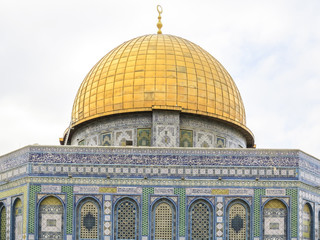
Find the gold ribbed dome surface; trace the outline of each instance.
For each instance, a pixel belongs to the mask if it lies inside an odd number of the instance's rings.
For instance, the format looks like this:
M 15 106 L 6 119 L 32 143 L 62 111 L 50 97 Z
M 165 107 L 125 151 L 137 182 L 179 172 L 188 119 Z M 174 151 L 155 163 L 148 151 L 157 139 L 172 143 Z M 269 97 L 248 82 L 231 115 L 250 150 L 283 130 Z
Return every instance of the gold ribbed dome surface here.
M 178 110 L 182 112 L 209 116 L 235 124 L 251 134 L 245 125 L 245 111 L 240 94 L 232 78 L 221 64 L 207 52 L 197 45 L 185 39 L 170 35 L 159 34 L 155 35 L 145 35 L 126 42 L 115 48 L 101 59 L 90 71 L 82 83 L 75 99 L 72 114 L 72 125 L 74 126 L 89 120 L 104 116 L 121 113 L 148 111 L 159 109 Z

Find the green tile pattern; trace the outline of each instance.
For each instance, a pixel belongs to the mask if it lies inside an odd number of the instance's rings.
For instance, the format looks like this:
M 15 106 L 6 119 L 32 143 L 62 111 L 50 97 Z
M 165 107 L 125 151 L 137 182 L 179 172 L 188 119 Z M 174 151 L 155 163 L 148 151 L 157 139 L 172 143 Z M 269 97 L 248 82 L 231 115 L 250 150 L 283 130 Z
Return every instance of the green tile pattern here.
M 144 236 L 148 236 L 149 234 L 149 227 L 148 229 L 149 223 L 149 203 L 149 196 L 150 194 L 154 194 L 154 188 L 143 188 L 143 192 L 142 207 L 142 235 Z
M 41 191 L 41 186 L 39 185 L 30 185 L 29 190 L 29 213 L 28 228 L 28 232 L 31 234 L 35 234 L 35 223 L 36 215 L 35 217 L 36 211 L 35 213 L 36 199 L 36 194 Z
M 173 193 L 179 196 L 180 203 L 179 201 L 179 236 L 182 237 L 186 235 L 186 218 L 185 220 L 186 212 L 186 189 L 184 188 L 175 188 Z
M 185 130 L 181 129 L 180 132 L 180 147 L 193 147 L 193 131 L 191 130 Z
M 137 145 L 140 146 L 151 146 L 151 129 L 138 129 L 137 132 Z
M 261 214 L 260 207 L 261 207 L 260 202 L 260 197 L 261 195 L 265 195 L 265 189 L 255 189 L 254 192 L 254 237 L 258 237 L 260 236 L 261 222 L 261 217 L 260 219 Z
M 61 190 L 67 194 L 67 203 L 66 218 L 67 222 L 66 231 L 67 234 L 72 234 L 73 228 L 72 229 L 73 211 L 73 186 L 62 186 Z
M 291 227 L 291 238 L 297 238 L 298 236 L 298 190 L 296 189 L 286 189 L 286 195 L 289 195 L 291 198 L 291 203 L 290 207 L 291 213 L 290 217 Z

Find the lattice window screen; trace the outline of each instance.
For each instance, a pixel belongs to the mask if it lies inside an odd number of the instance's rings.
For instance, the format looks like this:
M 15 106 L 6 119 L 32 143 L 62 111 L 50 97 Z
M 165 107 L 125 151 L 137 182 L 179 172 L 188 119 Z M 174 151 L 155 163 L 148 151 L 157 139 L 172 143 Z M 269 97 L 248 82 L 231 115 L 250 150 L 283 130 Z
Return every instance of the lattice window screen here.
M 166 203 L 162 203 L 157 206 L 157 207 L 155 211 L 155 240 L 171 240 L 173 235 L 173 231 L 172 224 L 173 224 L 172 219 L 173 215 L 171 207 Z
M 247 232 L 247 215 L 245 207 L 241 204 L 237 203 L 233 205 L 232 205 L 229 210 L 229 234 L 228 239 L 231 240 L 243 240 L 248 239 Z
M 98 237 L 98 210 L 96 205 L 92 202 L 87 202 L 85 203 L 84 203 L 81 209 L 81 219 L 80 238 L 83 239 L 97 239 Z
M 137 225 L 138 221 L 137 216 L 137 205 L 132 202 L 128 200 L 125 200 L 119 204 L 116 211 L 117 211 L 117 227 L 116 231 L 117 235 L 117 240 L 133 240 L 138 239 L 138 232 Z
M 4 207 L 2 207 L 0 211 L 0 215 L 1 219 L 0 224 L 0 239 L 6 239 L 6 208 Z
M 210 236 L 210 210 L 208 206 L 204 203 L 202 201 L 198 202 L 197 202 L 192 206 L 191 211 L 191 222 L 192 220 L 191 227 L 192 230 L 191 235 L 191 239 L 194 240 L 209 240 Z

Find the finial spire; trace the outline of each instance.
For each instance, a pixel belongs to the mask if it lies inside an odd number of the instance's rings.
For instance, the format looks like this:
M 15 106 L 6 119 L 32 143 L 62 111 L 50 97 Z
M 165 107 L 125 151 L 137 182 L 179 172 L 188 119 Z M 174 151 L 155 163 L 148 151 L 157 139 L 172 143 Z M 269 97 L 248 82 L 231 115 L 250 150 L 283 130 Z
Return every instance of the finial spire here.
M 162 24 L 161 19 L 161 15 L 163 11 L 162 7 L 159 5 L 157 5 L 157 10 L 159 14 L 158 18 L 158 22 L 157 24 L 158 30 L 157 34 L 162 34 L 162 33 L 161 29 L 163 25 Z

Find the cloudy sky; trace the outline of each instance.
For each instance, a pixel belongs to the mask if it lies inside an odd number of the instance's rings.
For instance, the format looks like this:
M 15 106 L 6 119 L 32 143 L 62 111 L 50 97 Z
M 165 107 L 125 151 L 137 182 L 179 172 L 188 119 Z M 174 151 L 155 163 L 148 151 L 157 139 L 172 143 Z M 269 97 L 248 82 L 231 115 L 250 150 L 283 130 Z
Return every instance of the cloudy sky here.
M 0 156 L 29 144 L 56 145 L 70 121 L 73 101 L 80 84 L 93 65 L 104 55 L 123 42 L 141 35 L 156 33 L 157 14 L 156 5 L 161 4 L 163 8 L 163 33 L 175 35 L 185 38 L 199 45 L 209 52 L 222 63 L 232 76 L 240 91 L 246 108 L 247 118 L 247 125 L 255 135 L 257 148 L 279 148 L 300 149 L 320 159 L 320 0 L 197 0 L 157 0 L 127 0 L 1 0 L 0 7 Z

